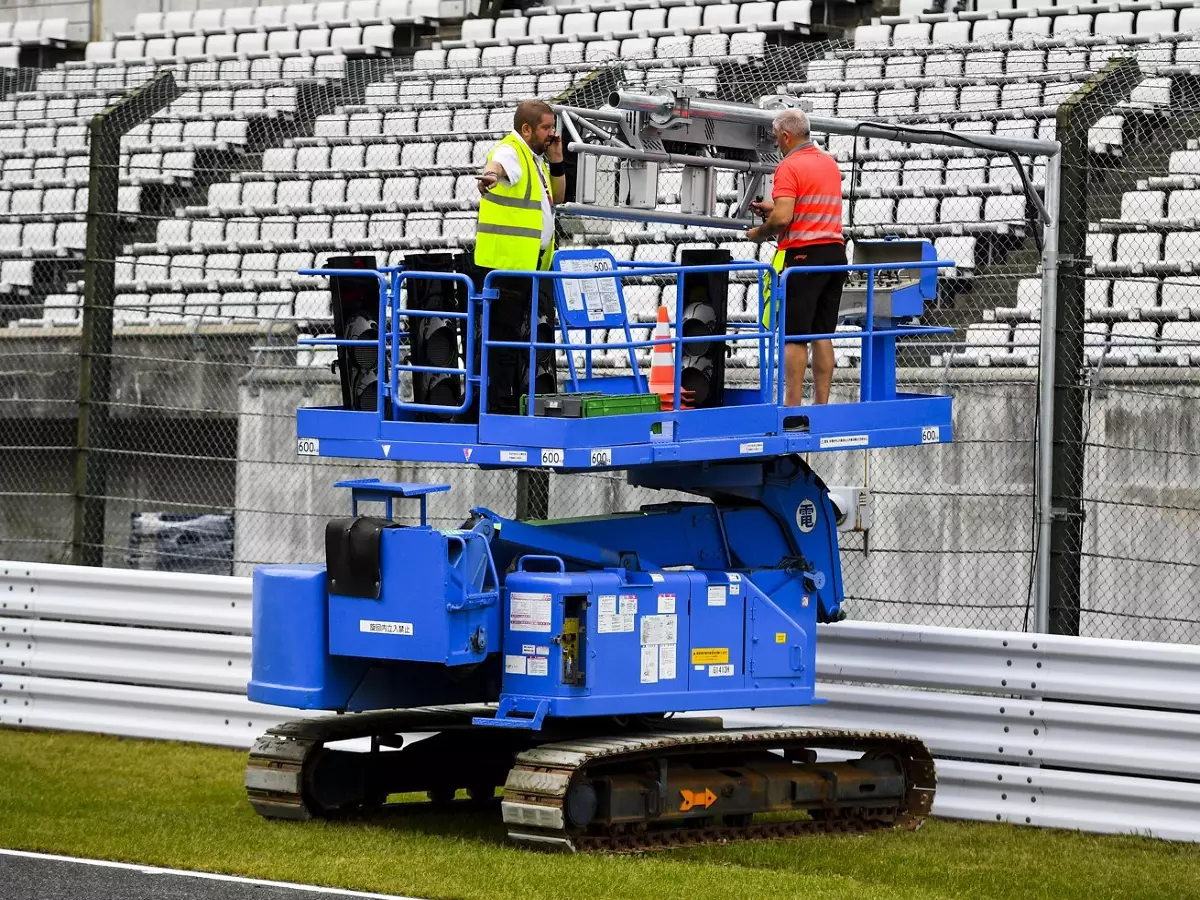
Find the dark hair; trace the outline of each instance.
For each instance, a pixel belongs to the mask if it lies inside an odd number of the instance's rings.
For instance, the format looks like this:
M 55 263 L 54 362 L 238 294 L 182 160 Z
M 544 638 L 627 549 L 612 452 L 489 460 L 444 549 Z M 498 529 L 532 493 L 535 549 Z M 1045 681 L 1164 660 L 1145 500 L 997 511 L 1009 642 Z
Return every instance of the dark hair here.
M 517 105 L 514 117 L 514 130 L 520 135 L 522 126 L 528 124 L 531 129 L 536 129 L 545 115 L 553 115 L 553 110 L 547 103 L 535 99 L 523 101 Z

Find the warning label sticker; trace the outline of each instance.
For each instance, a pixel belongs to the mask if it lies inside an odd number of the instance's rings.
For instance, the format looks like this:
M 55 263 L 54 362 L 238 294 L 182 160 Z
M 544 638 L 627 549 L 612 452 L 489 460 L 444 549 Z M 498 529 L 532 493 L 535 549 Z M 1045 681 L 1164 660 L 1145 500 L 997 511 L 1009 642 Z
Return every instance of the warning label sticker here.
M 677 615 L 649 615 L 643 617 L 641 621 L 641 644 L 646 645 L 656 645 L 677 644 Z
M 404 622 L 365 620 L 360 620 L 360 632 L 365 633 L 407 636 L 413 636 L 413 624 Z
M 636 615 L 638 610 L 638 597 L 634 594 L 622 594 L 620 597 L 620 605 L 619 612 L 623 615 Z
M 528 660 L 528 674 L 532 676 L 546 676 L 548 673 L 548 660 L 544 657 L 533 657 Z
M 551 632 L 552 603 L 550 594 L 513 593 L 510 598 L 510 614 L 509 627 L 511 631 Z
M 741 575 L 738 573 L 727 573 L 730 583 L 728 587 L 728 592 L 730 596 L 736 596 L 741 594 Z
M 505 655 L 505 670 L 506 674 L 518 674 L 522 675 L 526 674 L 526 670 L 527 657 L 519 655 Z
M 598 601 L 597 631 L 602 634 L 615 633 L 629 633 L 633 631 L 635 618 L 633 614 L 618 614 L 618 595 L 599 595 Z M 636 597 L 633 602 L 636 606 Z
M 659 647 L 659 676 L 661 680 L 668 680 L 675 679 L 677 670 L 676 664 L 677 656 L 677 647 L 673 645 L 664 645 Z
M 674 594 L 658 594 L 657 611 L 660 614 L 674 614 L 676 611 L 676 598 Z
M 820 438 L 819 445 L 821 449 L 843 449 L 855 447 L 864 447 L 869 445 L 869 435 L 863 434 Z
M 598 633 L 630 633 L 634 632 L 635 616 L 631 614 L 626 615 L 614 614 L 599 614 L 598 619 Z
M 654 572 L 649 573 L 650 577 L 653 582 L 661 583 L 665 581 L 665 577 L 660 573 Z
M 640 683 L 656 683 L 659 679 L 659 647 L 643 645 L 641 649 Z
M 729 648 L 693 648 L 691 652 L 691 660 L 694 665 L 702 665 L 728 663 L 729 659 Z
M 707 592 L 707 600 L 709 606 L 725 606 L 727 597 L 725 585 L 709 585 Z

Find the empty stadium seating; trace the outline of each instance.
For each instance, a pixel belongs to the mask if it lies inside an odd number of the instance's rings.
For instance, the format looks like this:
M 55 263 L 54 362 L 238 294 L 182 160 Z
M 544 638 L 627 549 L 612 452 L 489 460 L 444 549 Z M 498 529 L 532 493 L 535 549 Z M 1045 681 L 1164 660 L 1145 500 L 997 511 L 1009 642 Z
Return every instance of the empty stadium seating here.
M 41 325 L 74 323 L 79 300 L 68 278 L 38 292 L 36 261 L 79 257 L 87 202 L 87 121 L 116 95 L 169 68 L 185 90 L 177 101 L 123 139 L 121 210 L 158 222 L 131 232 L 117 265 L 119 325 L 274 318 L 321 322 L 328 316 L 328 297 L 295 272 L 341 252 L 367 249 L 392 263 L 414 250 L 471 245 L 476 197 L 473 174 L 497 139 L 509 130 L 514 102 L 527 96 L 557 97 L 599 66 L 612 66 L 634 87 L 675 79 L 715 92 L 721 66 L 771 57 L 773 43 L 802 40 L 813 28 L 812 0 L 633 0 L 536 8 L 462 21 L 460 32 L 384 67 L 351 70 L 349 58 L 383 59 L 398 51 L 396 30 L 438 19 L 438 0 L 338 0 L 317 3 L 140 14 L 129 31 L 88 45 L 85 60 L 38 72 L 34 89 L 0 98 L 0 292 L 19 291 L 41 299 Z M 1119 160 L 1126 151 L 1130 117 L 1167 112 L 1177 94 L 1200 74 L 1200 3 L 1171 0 L 1054 6 L 1029 0 L 976 0 L 967 12 L 933 13 L 905 0 L 900 15 L 862 24 L 848 45 L 818 52 L 807 63 L 779 69 L 778 89 L 802 96 L 818 114 L 951 128 L 961 133 L 1055 138 L 1055 109 L 1113 56 L 1134 55 L 1144 76 L 1127 103 L 1099 122 L 1088 136 L 1091 152 Z M 818 136 L 843 165 L 845 223 L 851 239 L 901 235 L 927 237 L 957 265 L 940 276 L 961 290 L 1029 240 L 1033 213 L 1023 185 L 1041 189 L 1046 175 L 1040 161 L 932 145 L 910 146 L 879 139 Z M 1124 194 L 1119 217 L 1088 226 L 1087 357 L 1095 365 L 1188 365 L 1200 361 L 1200 339 L 1190 321 L 1197 278 L 1190 267 L 1200 235 L 1200 145 L 1181 140 L 1164 171 Z M 1029 366 L 1037 361 L 1041 287 L 1032 270 L 1012 281 L 1012 296 L 964 331 L 962 348 L 934 359 L 949 364 Z M 748 245 L 737 232 L 631 223 L 574 238 L 638 261 L 677 259 L 683 245 L 729 248 L 736 258 L 769 260 L 773 248 Z M 651 320 L 663 287 L 630 285 L 630 308 L 643 323 Z M 735 282 L 729 310 L 734 321 L 752 321 L 757 297 Z M 678 204 L 679 178 L 669 172 L 660 180 L 660 206 Z M 733 177 L 722 173 L 717 188 L 722 205 L 735 199 Z M 839 364 L 854 364 L 857 344 L 838 344 Z M 748 365 L 758 351 L 745 348 L 734 359 Z M 619 364 L 611 353 L 596 364 Z
M 17 21 L 0 21 L 0 68 L 13 68 L 20 65 L 22 48 L 34 48 L 50 46 L 65 46 L 71 39 L 71 27 L 69 21 L 64 18 L 27 19 L 23 18 Z

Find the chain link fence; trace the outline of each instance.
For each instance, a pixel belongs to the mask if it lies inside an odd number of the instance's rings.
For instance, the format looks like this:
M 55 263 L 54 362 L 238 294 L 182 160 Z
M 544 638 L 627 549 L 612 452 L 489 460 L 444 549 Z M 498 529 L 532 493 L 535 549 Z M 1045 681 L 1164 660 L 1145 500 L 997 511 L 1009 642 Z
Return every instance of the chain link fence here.
M 327 284 L 296 272 L 354 252 L 391 264 L 436 250 L 470 255 L 477 197 L 474 177 L 491 147 L 511 128 L 514 103 L 531 95 L 595 108 L 619 85 L 635 91 L 675 81 L 735 102 L 786 92 L 808 100 L 816 114 L 1017 137 L 1055 137 L 1057 108 L 1107 60 L 1109 43 L 1051 38 L 989 47 L 868 50 L 831 42 L 775 47 L 761 34 L 689 37 L 685 57 L 614 59 L 615 49 L 557 43 L 522 61 L 507 48 L 424 51 L 404 60 L 351 59 L 333 53 L 151 66 L 108 64 L 16 73 L 6 85 L 0 140 L 7 219 L 0 227 L 1 411 L 0 556 L 64 562 L 80 550 L 79 507 L 84 499 L 104 499 L 103 564 L 246 574 L 258 563 L 322 558 L 324 521 L 348 508 L 334 481 L 354 477 L 446 481 L 455 489 L 429 498 L 432 522 L 457 526 L 472 506 L 556 516 L 600 514 L 674 498 L 628 486 L 620 474 L 530 476 L 450 467 L 295 457 L 295 408 L 340 403 L 332 352 L 297 343 L 333 329 Z M 875 502 L 872 529 L 842 536 L 848 612 L 852 617 L 986 628 L 1032 627 L 1041 280 L 1039 221 L 1024 182 L 1043 189 L 1045 161 L 975 150 L 818 134 L 846 173 L 846 233 L 853 244 L 889 237 L 926 238 L 957 265 L 944 273 L 924 324 L 948 325 L 954 335 L 909 341 L 899 351 L 901 389 L 955 395 L 955 443 L 938 447 L 816 454 L 809 461 L 829 484 L 868 484 Z M 1189 318 L 1190 177 L 1200 177 L 1190 77 L 1153 68 L 1175 64 L 1175 44 L 1167 57 L 1120 45 L 1144 64 L 1134 96 L 1087 130 L 1087 203 L 1062 212 L 1087 224 L 1086 365 L 1063 388 L 1080 396 L 1085 440 L 1073 494 L 1080 503 L 1080 629 L 1089 635 L 1183 641 L 1196 640 L 1192 416 L 1194 338 Z M 181 95 L 122 139 L 118 211 L 96 214 L 115 239 L 109 423 L 90 451 L 108 462 L 102 494 L 81 481 L 78 413 L 96 400 L 80 369 L 89 186 L 87 120 L 106 104 L 170 68 Z M 667 263 L 689 250 L 769 262 L 775 247 L 749 245 L 738 230 L 560 218 L 560 246 L 603 246 L 619 258 Z M 627 304 L 647 336 L 660 303 L 672 306 L 673 279 L 645 278 L 626 285 Z M 857 396 L 858 341 L 837 344 L 834 401 Z M 754 320 L 758 292 L 747 272 L 731 278 L 729 318 L 736 325 Z M 726 359 L 729 382 L 756 383 L 757 347 L 747 345 Z M 682 173 L 665 167 L 659 177 L 659 209 L 678 209 Z M 718 179 L 718 214 L 729 214 L 737 184 Z M 596 364 L 618 371 L 630 363 L 618 350 Z
M 1200 240 L 1197 228 L 1200 120 L 1196 71 L 1186 65 L 1193 35 L 1180 35 L 1178 40 L 1148 41 L 1111 51 L 1112 86 L 1099 109 L 1070 123 L 1062 134 L 1064 178 L 1062 221 L 1078 225 L 1066 232 L 1056 346 L 1066 357 L 1055 362 L 1057 471 L 1052 491 L 1059 514 L 1051 546 L 1051 592 L 1059 598 L 1050 615 L 1093 636 L 1193 642 L 1200 640 L 1200 615 L 1197 528 L 1200 502 L 1193 476 L 1197 444 L 1194 419 L 1200 334 L 1192 321 L 1199 283 L 1192 274 Z M 1093 48 L 1092 58 L 1109 53 L 1106 48 Z

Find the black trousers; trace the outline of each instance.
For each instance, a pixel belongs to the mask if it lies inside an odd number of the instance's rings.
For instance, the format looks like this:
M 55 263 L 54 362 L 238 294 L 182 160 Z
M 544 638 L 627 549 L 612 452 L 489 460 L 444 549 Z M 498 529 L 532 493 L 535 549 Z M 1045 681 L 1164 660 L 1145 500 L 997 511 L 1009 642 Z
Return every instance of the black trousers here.
M 528 392 L 528 349 L 491 347 L 489 351 L 487 379 L 487 410 L 489 414 L 518 414 L 520 397 Z M 532 278 L 507 276 L 493 279 L 492 286 L 498 290 L 499 298 L 490 302 L 489 341 L 529 341 Z M 538 317 L 542 339 L 553 339 L 556 322 L 553 281 L 539 278 Z M 557 390 L 553 351 L 538 351 L 538 370 L 550 369 L 538 380 L 537 391 L 551 393 Z M 481 362 L 482 332 L 482 307 L 477 304 L 474 348 L 476 364 Z M 477 292 L 481 292 L 487 275 L 493 270 L 473 266 L 472 276 Z M 478 393 L 471 408 L 469 421 L 477 421 L 480 407 Z

